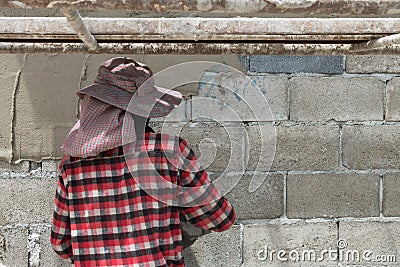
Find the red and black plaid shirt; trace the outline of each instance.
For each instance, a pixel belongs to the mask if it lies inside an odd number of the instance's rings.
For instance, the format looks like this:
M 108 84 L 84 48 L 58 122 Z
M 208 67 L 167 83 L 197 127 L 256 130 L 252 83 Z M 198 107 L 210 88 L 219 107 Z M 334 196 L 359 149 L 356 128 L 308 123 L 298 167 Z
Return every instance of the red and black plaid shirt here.
M 189 222 L 206 230 L 221 231 L 227 230 L 234 222 L 236 218 L 234 210 L 224 197 L 220 197 L 217 188 L 210 186 L 206 189 L 207 199 L 215 199 L 199 206 L 181 207 L 164 203 L 147 194 L 133 177 L 140 174 L 151 181 L 155 180 L 147 164 L 135 155 L 131 157 L 124 155 L 122 146 L 102 153 L 93 158 L 75 158 L 65 155 L 60 165 L 60 174 L 55 200 L 55 209 L 51 237 L 53 248 L 62 258 L 71 260 L 77 266 L 144 266 L 185 266 L 182 254 L 182 238 L 180 226 L 179 214 L 184 214 Z M 193 152 L 183 139 L 172 136 L 150 133 L 146 133 L 142 146 L 157 172 L 166 180 L 187 187 L 211 185 L 207 174 L 200 166 Z

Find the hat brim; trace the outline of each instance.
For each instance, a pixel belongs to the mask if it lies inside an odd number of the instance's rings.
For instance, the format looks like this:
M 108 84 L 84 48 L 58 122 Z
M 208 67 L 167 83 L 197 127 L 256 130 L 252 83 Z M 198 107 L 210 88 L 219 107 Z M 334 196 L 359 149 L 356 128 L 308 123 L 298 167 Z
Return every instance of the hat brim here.
M 144 95 L 132 94 L 115 86 L 95 83 L 76 92 L 81 99 L 85 95 L 91 96 L 104 102 L 142 117 L 155 118 L 162 117 L 168 115 L 175 107 L 179 105 L 182 99 L 181 93 L 173 90 L 155 86 L 153 90 L 149 93 Z

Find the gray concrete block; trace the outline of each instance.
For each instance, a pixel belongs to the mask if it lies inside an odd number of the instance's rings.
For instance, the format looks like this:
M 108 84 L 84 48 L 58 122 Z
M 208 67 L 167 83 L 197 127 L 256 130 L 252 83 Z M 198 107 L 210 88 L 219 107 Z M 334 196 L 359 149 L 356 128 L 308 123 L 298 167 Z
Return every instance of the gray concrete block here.
M 399 169 L 400 155 L 399 141 L 400 135 L 400 127 L 393 125 L 379 125 L 375 126 L 343 126 L 343 164 L 350 169 Z
M 183 254 L 185 261 L 185 266 L 196 267 L 201 267 L 205 266 L 214 267 L 218 266 L 223 267 L 228 266 L 237 267 L 241 266 L 241 252 L 240 233 L 241 231 L 240 226 L 233 226 L 232 228 L 226 231 L 218 233 L 211 233 L 201 237 L 190 247 L 184 250 Z
M 323 251 L 331 248 L 335 248 L 337 237 L 337 227 L 335 223 L 302 223 L 298 224 L 247 225 L 244 227 L 243 242 L 243 267 L 280 266 L 298 267 L 299 266 L 331 266 L 336 265 L 336 261 L 330 261 L 328 257 L 321 257 Z M 279 253 L 281 258 L 278 258 L 278 251 L 283 251 Z M 311 255 L 313 251 L 316 255 Z
M 247 165 L 247 170 L 263 170 L 268 171 L 270 166 L 272 170 L 328 170 L 337 169 L 339 164 L 339 130 L 337 126 L 276 126 L 276 141 L 270 126 L 260 127 L 256 126 L 247 127 L 250 149 L 248 150 L 249 156 L 249 161 Z M 265 140 L 261 141 L 260 131 L 269 132 L 272 134 L 264 135 Z M 259 147 L 261 142 L 266 150 L 262 153 Z M 276 147 L 274 151 L 274 143 L 276 143 Z M 258 168 L 256 163 L 259 163 Z M 271 160 L 273 160 L 272 167 Z
M 0 228 L 0 267 L 2 263 L 7 267 L 24 267 L 28 266 L 28 252 L 27 248 L 28 238 L 28 229 L 24 227 L 20 227 L 16 228 Z
M 48 227 L 41 233 L 40 238 L 38 241 L 40 246 L 40 267 L 44 266 L 45 267 L 55 267 L 53 266 L 62 267 L 70 267 L 72 266 L 68 261 L 64 260 L 56 254 L 53 250 L 51 246 L 50 239 L 51 229 Z
M 389 216 L 400 217 L 400 211 L 399 200 L 398 196 L 400 195 L 400 184 L 399 182 L 400 178 L 400 174 L 396 173 L 389 173 L 385 175 L 384 174 L 383 183 L 383 215 L 385 216 Z
M 353 264 L 357 264 L 357 266 L 399 266 L 400 258 L 400 222 L 371 222 L 339 222 L 339 240 L 341 240 L 341 244 L 345 245 L 344 249 L 339 250 L 344 256 L 341 262 L 345 267 Z M 359 261 L 355 256 L 359 255 Z
M 244 171 L 244 156 L 245 150 L 244 146 L 245 140 L 245 128 L 236 126 L 227 126 L 223 127 L 215 124 L 203 123 L 196 123 L 183 128 L 181 131 L 180 136 L 186 140 L 195 152 L 203 168 L 209 171 L 225 172 L 236 171 Z
M 22 178 L 20 179 L 0 179 L 0 209 L 4 219 L 7 224 L 26 223 L 38 223 L 43 222 L 50 223 L 53 214 L 54 206 L 54 199 L 57 183 L 57 179 L 44 179 Z
M 379 216 L 379 176 L 375 175 L 357 174 L 316 174 L 312 175 L 288 175 L 287 182 L 287 214 L 288 218 L 327 218 L 350 217 L 362 217 Z
M 13 94 L 16 81 L 16 77 L 18 76 L 18 73 L 23 65 L 23 55 L 11 54 L 10 55 L 2 54 L 0 57 L 0 97 L 0 104 L 1 108 L 0 113 L 1 120 L 0 121 L 0 160 L 8 161 L 11 160 L 12 151 L 11 140 L 12 136 L 13 104 Z
M 394 78 L 388 82 L 386 89 L 386 115 L 385 119 L 389 121 L 399 121 L 400 119 L 400 78 Z
M 84 63 L 84 56 L 80 55 L 52 54 L 33 54 L 27 56 L 27 63 L 22 72 L 21 76 L 19 89 L 16 98 L 15 141 L 16 145 L 15 156 L 18 159 L 31 159 L 39 162 L 43 157 L 59 157 L 62 153 L 60 148 L 66 136 L 72 127 L 76 119 L 77 99 L 75 92 L 79 87 L 80 82 L 81 70 Z
M 30 162 L 28 161 L 21 161 L 21 162 L 17 164 L 0 161 L 0 172 L 29 172 L 30 170 Z
M 43 172 L 56 172 L 58 171 L 58 167 L 60 163 L 60 161 L 58 160 L 42 160 L 41 164 L 41 168 Z
M 248 174 L 243 176 L 231 177 L 236 180 L 239 180 L 237 184 L 226 196 L 234 208 L 236 212 L 238 220 L 253 219 L 263 219 L 280 217 L 283 213 L 283 175 L 278 175 L 256 174 L 253 176 Z M 249 192 L 249 185 L 253 178 L 256 181 L 260 181 L 260 186 L 253 192 Z
M 251 55 L 250 58 L 250 72 L 267 73 L 318 73 L 335 74 L 339 74 L 344 72 L 344 56 L 295 56 L 273 55 Z
M 287 77 L 268 77 L 260 76 L 250 77 L 237 72 L 219 72 L 221 73 L 208 72 L 202 77 L 202 81 L 199 87 L 198 97 L 192 99 L 192 120 L 196 121 L 203 120 L 230 121 L 262 121 L 285 120 L 288 118 L 288 98 L 287 93 L 289 84 Z
M 349 73 L 400 73 L 400 56 L 396 55 L 359 55 L 357 56 L 346 56 L 346 72 Z
M 333 119 L 337 121 L 343 121 L 354 120 L 358 121 L 369 120 L 383 120 L 383 107 L 385 83 L 379 79 L 370 77 L 360 78 L 324 77 L 295 77 L 290 80 L 290 119 L 296 121 L 328 121 Z

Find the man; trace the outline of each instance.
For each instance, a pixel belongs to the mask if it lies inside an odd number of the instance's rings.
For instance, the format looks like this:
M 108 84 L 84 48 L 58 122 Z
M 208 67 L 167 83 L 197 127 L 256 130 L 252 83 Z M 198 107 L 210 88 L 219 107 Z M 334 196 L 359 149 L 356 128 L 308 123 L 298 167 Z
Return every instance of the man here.
M 182 97 L 179 92 L 154 86 L 151 68 L 127 58 L 114 58 L 103 63 L 99 68 L 95 83 L 76 92 L 81 99 L 80 118 L 67 137 L 63 145 L 64 156 L 59 168 L 60 173 L 56 195 L 51 238 L 52 247 L 62 258 L 70 260 L 76 266 L 184 266 L 181 221 L 186 221 L 206 231 L 223 231 L 232 226 L 236 218 L 235 212 L 229 203 L 210 182 L 206 172 L 200 166 L 193 152 L 184 140 L 175 136 L 153 133 L 147 125 L 148 119 L 165 116 L 177 105 L 181 102 Z

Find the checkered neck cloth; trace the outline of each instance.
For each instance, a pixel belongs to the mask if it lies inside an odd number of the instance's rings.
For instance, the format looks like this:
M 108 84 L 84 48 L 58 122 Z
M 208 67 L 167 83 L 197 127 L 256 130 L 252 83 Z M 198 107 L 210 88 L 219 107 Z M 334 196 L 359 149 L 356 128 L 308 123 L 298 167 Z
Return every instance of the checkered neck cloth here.
M 83 158 L 96 155 L 99 153 L 122 145 L 123 139 L 122 135 L 125 111 L 119 108 L 115 107 L 88 95 L 84 95 L 81 101 L 81 110 L 80 119 L 74 126 L 66 138 L 62 147 L 64 154 L 76 157 L 81 157 Z M 126 120 L 125 133 L 126 140 L 134 140 L 135 136 L 135 129 L 132 120 Z

